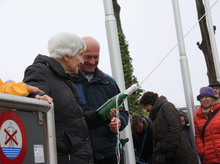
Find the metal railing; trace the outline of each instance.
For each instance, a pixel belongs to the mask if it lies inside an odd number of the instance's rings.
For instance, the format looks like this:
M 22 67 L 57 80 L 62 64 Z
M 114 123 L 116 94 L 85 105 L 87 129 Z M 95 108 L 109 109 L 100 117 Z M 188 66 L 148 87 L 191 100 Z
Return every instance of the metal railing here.
M 24 97 L 20 96 L 16 96 L 7 94 L 0 93 L 0 107 L 16 109 L 21 111 L 36 112 L 42 112 L 46 114 L 47 135 L 47 141 L 48 153 L 47 151 L 48 157 L 48 164 L 57 164 L 57 154 L 56 141 L 55 128 L 54 109 L 53 104 L 50 104 L 46 101 L 36 99 L 32 98 Z

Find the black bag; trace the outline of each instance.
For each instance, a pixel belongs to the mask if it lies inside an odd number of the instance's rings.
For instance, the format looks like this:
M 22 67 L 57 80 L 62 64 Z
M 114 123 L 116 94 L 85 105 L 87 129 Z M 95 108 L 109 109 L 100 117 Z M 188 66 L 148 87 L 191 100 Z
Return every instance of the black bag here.
M 204 141 L 204 136 L 205 128 L 206 128 L 208 124 L 211 120 L 217 113 L 220 109 L 220 108 L 218 109 L 214 112 L 213 112 L 204 125 L 202 131 L 203 143 Z

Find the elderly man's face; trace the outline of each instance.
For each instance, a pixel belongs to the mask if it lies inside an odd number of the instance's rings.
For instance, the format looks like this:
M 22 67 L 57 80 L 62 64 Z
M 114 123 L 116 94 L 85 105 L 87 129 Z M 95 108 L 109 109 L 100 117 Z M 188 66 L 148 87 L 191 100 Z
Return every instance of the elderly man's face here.
M 93 72 L 98 65 L 99 61 L 99 51 L 100 49 L 98 44 L 96 43 L 89 43 L 91 44 L 87 44 L 87 49 L 84 53 L 82 57 L 83 57 L 84 62 L 85 63 L 80 66 L 79 70 L 84 73 L 89 73 Z
M 84 52 L 83 48 L 82 50 L 81 48 L 78 53 L 73 57 L 68 56 L 67 58 L 68 58 L 67 62 L 66 63 L 66 67 L 65 69 L 66 73 L 77 74 L 78 74 L 78 70 L 80 66 L 84 63 L 82 56 Z

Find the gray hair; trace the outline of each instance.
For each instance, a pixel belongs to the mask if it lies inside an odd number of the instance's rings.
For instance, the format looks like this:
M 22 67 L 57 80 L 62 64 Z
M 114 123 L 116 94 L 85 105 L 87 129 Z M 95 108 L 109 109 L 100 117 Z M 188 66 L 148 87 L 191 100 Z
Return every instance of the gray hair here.
M 16 82 L 10 79 L 6 81 L 3 83 L 8 84 L 12 82 Z
M 67 32 L 62 33 L 56 34 L 49 39 L 48 44 L 48 50 L 50 54 L 50 57 L 58 58 L 62 58 L 65 55 L 69 55 L 67 56 L 73 57 L 78 53 L 80 49 L 86 50 L 86 45 L 85 43 L 80 37 L 73 33 Z

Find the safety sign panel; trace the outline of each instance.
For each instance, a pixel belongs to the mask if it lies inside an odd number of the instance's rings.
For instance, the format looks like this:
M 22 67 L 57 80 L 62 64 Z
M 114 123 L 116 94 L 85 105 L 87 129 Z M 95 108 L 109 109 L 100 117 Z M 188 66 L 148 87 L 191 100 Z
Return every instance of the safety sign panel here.
M 10 110 L 6 110 L 0 114 L 0 162 L 3 164 L 22 164 L 23 161 L 25 157 L 27 149 L 27 137 L 25 128 L 23 123 L 19 116 L 14 112 Z

